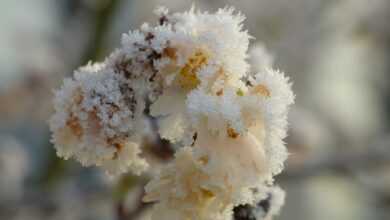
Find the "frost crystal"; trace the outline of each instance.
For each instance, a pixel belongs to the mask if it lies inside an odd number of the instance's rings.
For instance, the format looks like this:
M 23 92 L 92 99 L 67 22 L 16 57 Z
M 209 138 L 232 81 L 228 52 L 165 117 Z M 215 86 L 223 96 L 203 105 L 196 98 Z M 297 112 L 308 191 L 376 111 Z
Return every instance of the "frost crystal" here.
M 148 168 L 148 163 L 142 156 L 142 139 L 148 131 L 145 113 L 157 120 L 159 136 L 179 146 L 174 159 L 155 176 L 146 187 L 145 202 L 157 201 L 151 219 L 195 219 L 199 220 L 232 219 L 234 207 L 246 204 L 254 206 L 261 199 L 265 198 L 273 181 L 273 176 L 281 172 L 287 153 L 283 140 L 286 135 L 287 112 L 294 99 L 289 80 L 283 73 L 272 69 L 273 59 L 261 45 L 251 52 L 250 64 L 248 58 L 249 34 L 241 27 L 245 17 L 230 8 L 221 9 L 214 13 L 200 12 L 193 9 L 187 12 L 170 14 L 167 9 L 159 8 L 156 12 L 159 17 L 158 25 L 143 24 L 140 29 L 123 35 L 121 47 L 115 51 L 102 63 L 85 66 L 76 71 L 72 79 L 67 79 L 55 98 L 55 113 L 49 121 L 58 155 L 65 158 L 74 158 L 86 166 L 99 165 L 110 174 L 114 175 L 130 171 L 139 174 Z

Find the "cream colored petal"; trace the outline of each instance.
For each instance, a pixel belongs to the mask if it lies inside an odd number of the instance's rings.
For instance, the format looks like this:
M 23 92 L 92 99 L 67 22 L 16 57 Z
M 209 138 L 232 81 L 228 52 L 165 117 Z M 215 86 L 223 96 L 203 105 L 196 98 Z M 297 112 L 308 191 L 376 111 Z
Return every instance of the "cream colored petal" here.
M 217 137 L 212 135 L 205 129 L 201 129 L 198 134 L 198 138 L 194 147 L 198 147 L 203 149 L 210 158 L 209 171 L 215 173 L 226 174 L 231 181 L 239 181 L 243 182 L 246 181 L 250 182 L 254 179 L 267 176 L 269 171 L 266 158 L 263 142 L 250 133 L 248 133 L 242 136 L 241 135 L 234 139 L 230 138 Z

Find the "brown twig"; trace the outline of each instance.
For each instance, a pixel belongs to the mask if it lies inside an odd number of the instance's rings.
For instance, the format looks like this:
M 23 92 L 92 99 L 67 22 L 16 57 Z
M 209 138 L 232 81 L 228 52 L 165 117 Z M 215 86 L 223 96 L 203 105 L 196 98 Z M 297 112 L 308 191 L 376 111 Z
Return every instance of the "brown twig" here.
M 390 164 L 390 142 L 377 146 L 373 146 L 364 151 L 358 152 L 353 151 L 347 152 L 336 152 L 332 154 L 325 157 L 310 160 L 301 164 L 297 165 L 287 165 L 286 169 L 277 179 L 284 180 L 303 180 L 307 178 L 323 174 L 327 172 L 337 173 L 342 174 L 349 174 L 359 170 L 367 170 L 385 165 Z

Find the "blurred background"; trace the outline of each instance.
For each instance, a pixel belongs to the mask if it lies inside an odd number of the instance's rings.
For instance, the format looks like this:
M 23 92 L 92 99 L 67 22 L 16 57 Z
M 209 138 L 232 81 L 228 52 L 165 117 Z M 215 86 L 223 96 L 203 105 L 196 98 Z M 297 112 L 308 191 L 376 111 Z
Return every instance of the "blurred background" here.
M 283 174 L 277 177 L 277 182 L 287 191 L 287 201 L 278 220 L 326 220 L 331 219 L 354 220 L 390 220 L 390 0 L 203 0 L 55 0 L 3 0 L 0 4 L 0 214 L 0 219 L 31 220 L 40 219 L 71 220 L 114 220 L 147 219 L 149 206 L 139 203 L 143 186 L 148 177 L 137 178 L 129 175 L 117 180 L 110 180 L 101 171 L 91 168 L 82 168 L 78 163 L 57 158 L 50 139 L 47 121 L 53 111 L 51 103 L 54 89 L 60 86 L 63 78 L 71 76 L 74 69 L 90 60 L 97 61 L 101 60 L 119 45 L 121 34 L 137 28 L 144 22 L 156 22 L 152 10 L 161 4 L 173 11 L 188 10 L 193 2 L 199 9 L 211 11 L 231 4 L 246 15 L 245 27 L 256 39 L 251 42 L 261 41 L 273 56 L 274 66 L 286 72 L 294 81 L 293 89 L 297 97 L 289 118 L 290 124 L 289 136 L 286 141 L 291 154 Z M 152 152 L 159 161 L 166 160 L 171 152 L 163 149 L 167 144 L 160 141 Z

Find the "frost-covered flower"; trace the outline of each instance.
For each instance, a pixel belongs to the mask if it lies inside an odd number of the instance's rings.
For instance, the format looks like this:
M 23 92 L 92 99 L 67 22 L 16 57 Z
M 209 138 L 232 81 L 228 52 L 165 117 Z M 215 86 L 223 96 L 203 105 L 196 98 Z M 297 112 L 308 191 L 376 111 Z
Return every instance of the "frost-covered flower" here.
M 221 9 L 214 13 L 191 10 L 187 12 L 169 14 L 165 8 L 156 10 L 160 20 L 157 26 L 145 24 L 138 30 L 123 35 L 121 47 L 100 64 L 88 65 L 76 71 L 73 79 L 67 80 L 57 93 L 55 101 L 56 112 L 51 121 L 51 127 L 58 154 L 65 158 L 74 157 L 85 165 L 99 165 L 113 175 L 131 170 L 139 175 L 149 164 L 141 157 L 142 145 L 140 141 L 147 131 L 144 114 L 149 114 L 157 120 L 159 136 L 179 146 L 174 159 L 156 175 L 146 187 L 145 201 L 156 201 L 152 219 L 231 219 L 234 207 L 243 204 L 254 204 L 258 198 L 264 198 L 275 174 L 280 173 L 287 155 L 283 140 L 286 135 L 287 111 L 294 98 L 288 78 L 282 73 L 272 69 L 272 59 L 264 49 L 259 48 L 253 57 L 260 61 L 251 67 L 248 60 L 249 35 L 242 27 L 244 17 L 230 8 Z
M 244 203 L 253 203 L 253 195 L 252 190 L 257 189 L 261 191 L 260 187 L 264 184 L 266 176 L 258 174 L 266 172 L 267 166 L 264 158 L 265 154 L 260 147 L 258 148 L 256 140 L 252 136 L 244 137 L 240 137 L 232 141 L 221 138 L 215 139 L 207 135 L 203 135 L 207 137 L 200 137 L 193 147 L 189 147 L 181 148 L 176 154 L 175 160 L 165 168 L 146 187 L 146 194 L 144 201 L 148 202 L 155 201 L 161 202 L 156 206 L 153 219 L 165 219 L 160 217 L 165 215 L 166 210 L 170 210 L 170 214 L 167 215 L 166 219 L 226 219 L 231 213 L 233 206 Z M 241 151 L 239 145 L 248 147 L 248 150 Z M 257 154 L 257 160 L 252 156 Z
M 63 87 L 56 93 L 55 102 L 56 113 L 52 117 L 50 122 L 51 128 L 54 133 L 53 138 L 58 154 L 66 159 L 72 157 L 76 158 L 84 165 L 88 166 L 93 165 L 103 166 L 109 173 L 113 174 L 125 172 L 130 166 L 136 174 L 145 169 L 147 165 L 145 161 L 138 156 L 140 152 L 138 145 L 139 134 L 142 129 L 142 125 L 143 99 L 129 83 L 127 83 L 125 76 L 119 73 L 116 69 L 104 64 L 96 64 L 94 65 L 88 65 L 76 71 L 73 79 L 65 80 Z

